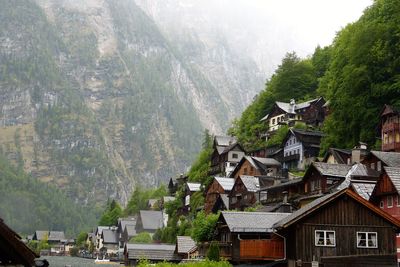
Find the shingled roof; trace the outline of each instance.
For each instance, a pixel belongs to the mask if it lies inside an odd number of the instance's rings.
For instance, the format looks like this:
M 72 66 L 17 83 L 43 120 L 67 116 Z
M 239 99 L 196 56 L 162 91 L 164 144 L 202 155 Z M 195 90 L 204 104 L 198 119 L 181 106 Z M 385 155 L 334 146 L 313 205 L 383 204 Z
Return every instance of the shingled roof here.
M 372 154 L 382 161 L 386 165 L 390 167 L 400 167 L 400 153 L 392 152 L 373 151 L 371 151 Z
M 197 246 L 194 240 L 189 236 L 177 236 L 176 247 L 177 253 L 179 254 L 183 253 L 185 254 L 189 253 L 193 251 L 197 248 Z
M 231 145 L 232 144 L 237 142 L 237 139 L 235 137 L 229 136 L 215 136 L 214 141 L 215 145 L 220 146 L 226 147 Z
M 175 261 L 180 259 L 175 253 L 175 245 L 165 244 L 126 244 L 125 251 L 129 260 L 141 260 L 143 259 L 155 261 Z
M 317 169 L 320 174 L 325 176 L 340 177 L 345 177 L 349 171 L 352 167 L 351 165 L 341 164 L 331 164 L 320 162 L 313 162 L 312 165 Z
M 160 228 L 163 228 L 164 224 L 164 220 L 162 211 L 142 210 L 140 210 L 139 214 L 143 229 L 146 230 L 156 230 Z
M 119 243 L 117 230 L 115 229 L 104 229 L 102 232 L 103 243 L 112 244 L 117 244 Z
M 260 188 L 259 178 L 258 177 L 242 175 L 241 174 L 240 178 L 242 181 L 247 190 L 247 191 L 252 192 L 257 192 Z
M 400 195 L 400 167 L 389 167 L 385 166 L 384 169 L 386 173 L 389 177 L 397 191 Z
M 228 192 L 232 190 L 234 183 L 235 180 L 233 178 L 221 177 L 215 177 L 215 179 L 221 186 L 224 190 L 226 192 Z
M 187 186 L 191 192 L 195 192 L 200 191 L 201 184 L 199 183 L 188 182 L 187 185 Z
M 231 232 L 272 232 L 272 227 L 276 222 L 291 214 L 289 213 L 262 212 L 234 212 L 222 211 L 220 217 L 222 217 L 226 223 L 228 227 Z

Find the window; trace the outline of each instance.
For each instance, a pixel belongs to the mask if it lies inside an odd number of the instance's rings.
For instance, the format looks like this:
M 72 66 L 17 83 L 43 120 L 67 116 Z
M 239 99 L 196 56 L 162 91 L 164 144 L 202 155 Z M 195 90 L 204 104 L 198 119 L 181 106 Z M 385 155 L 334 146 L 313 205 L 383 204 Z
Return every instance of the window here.
M 335 247 L 335 231 L 316 230 L 315 233 L 315 246 L 326 246 Z
M 383 209 L 384 207 L 384 202 L 382 201 L 380 201 L 380 208 Z
M 371 169 L 375 169 L 375 163 L 371 163 Z
M 272 123 L 274 126 L 275 122 L 275 119 L 276 118 L 272 119 Z
M 382 168 L 381 161 L 378 161 L 377 164 L 377 171 L 381 171 Z
M 391 196 L 387 196 L 387 207 L 389 208 L 393 207 L 393 197 Z
M 357 232 L 357 247 L 360 248 L 377 248 L 377 233 L 375 232 Z
M 237 159 L 238 158 L 238 154 L 234 153 L 232 154 L 232 158 Z

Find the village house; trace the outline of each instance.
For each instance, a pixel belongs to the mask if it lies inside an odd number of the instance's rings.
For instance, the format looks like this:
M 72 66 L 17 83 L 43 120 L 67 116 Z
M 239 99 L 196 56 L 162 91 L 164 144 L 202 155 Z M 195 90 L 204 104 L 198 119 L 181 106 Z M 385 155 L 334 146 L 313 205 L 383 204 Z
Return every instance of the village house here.
M 400 153 L 393 152 L 371 151 L 370 152 L 361 162 L 365 165 L 369 167 L 378 171 L 382 172 L 384 166 L 393 167 L 400 167 Z
M 168 189 L 169 193 L 171 196 L 175 196 L 176 193 L 178 189 L 178 181 L 175 179 L 171 177 L 168 184 Z
M 69 240 L 65 238 L 65 235 L 63 231 L 35 231 L 34 236 L 33 234 L 32 240 L 43 241 L 47 241 L 47 242 L 51 247 L 49 252 L 47 252 L 51 255 L 64 255 L 69 253 L 67 251 L 66 253 L 66 248 L 70 248 L 71 243 L 74 244 L 74 241 Z
M 352 153 L 353 152 L 349 149 L 329 148 L 329 149 L 324 156 L 322 162 L 330 164 L 351 164 Z
M 195 241 L 189 236 L 177 236 L 175 252 L 175 254 L 177 254 L 180 259 L 184 260 L 188 260 L 196 258 L 199 256 L 198 249 Z
M 245 154 L 244 149 L 237 142 L 236 137 L 220 136 L 215 136 L 213 146 L 213 152 L 211 158 L 211 169 L 209 175 L 215 175 L 219 174 L 223 176 L 228 176 L 233 171 L 237 164 L 242 158 Z
M 278 235 L 275 234 L 272 227 L 275 223 L 289 215 L 289 213 L 261 212 L 234 212 L 222 211 L 218 220 L 216 228 L 217 233 L 216 237 L 220 250 L 221 257 L 234 262 L 249 262 L 282 260 L 285 258 L 284 247 L 284 239 Z
M 137 265 L 139 261 L 145 259 L 153 263 L 166 261 L 169 262 L 177 262 L 181 261 L 177 254 L 175 254 L 175 245 L 167 244 L 129 244 L 129 243 L 125 245 L 124 252 L 124 262 L 126 266 L 133 266 Z
M 136 235 L 136 217 L 129 217 L 125 218 L 119 218 L 117 228 L 120 252 L 121 251 L 122 253 L 125 243 L 129 241 L 129 239 Z
M 95 242 L 94 244 L 97 251 L 99 251 L 103 246 L 102 241 L 103 243 L 102 236 L 102 231 L 106 229 L 111 229 L 111 226 L 99 226 L 96 228 L 95 235 Z
M 285 254 L 288 267 L 300 266 L 304 267 L 319 266 L 329 267 L 338 266 L 351 267 L 374 266 L 396 266 L 396 234 L 400 229 L 400 221 L 373 205 L 350 189 L 343 189 L 317 199 L 274 224 L 275 232 L 284 237 L 286 246 Z
M 385 152 L 400 152 L 400 110 L 392 106 L 385 105 L 380 115 L 381 118 L 380 123 L 382 145 L 381 150 Z
M 190 201 L 191 197 L 194 193 L 202 191 L 201 190 L 201 184 L 199 183 L 191 182 L 187 182 L 185 185 L 184 195 L 182 200 L 184 205 L 183 206 L 181 212 L 183 214 L 187 214 L 190 210 Z
M 316 160 L 319 154 L 321 138 L 323 137 L 323 133 L 318 131 L 312 131 L 297 129 L 290 129 L 282 144 L 283 144 L 283 168 L 288 169 L 294 169 L 303 170 L 309 165 Z
M 308 101 L 300 103 L 296 103 L 295 99 L 291 99 L 289 103 L 281 102 L 276 102 L 269 113 L 260 120 L 264 122 L 268 125 L 267 133 L 264 134 L 267 138 L 277 130 L 283 125 L 293 126 L 297 122 L 303 122 L 308 125 L 313 126 L 320 126 L 325 118 L 325 107 L 324 109 L 325 100 L 321 97 Z
M 109 229 L 103 229 L 101 234 L 102 246 L 100 247 L 100 251 L 109 255 L 116 255 L 119 251 L 119 241 L 118 228 L 114 226 Z
M 264 194 L 259 194 L 259 190 L 261 187 L 265 187 L 269 185 L 273 185 L 276 180 L 272 177 L 265 176 L 259 177 L 242 175 L 237 178 L 229 195 L 229 209 L 234 209 L 243 210 L 248 207 L 251 207 L 263 199 Z
M 150 209 L 154 210 L 159 209 L 159 202 L 158 204 L 159 200 L 157 199 L 149 199 L 147 203 L 147 208 Z
M 24 243 L 19 235 L 6 225 L 0 217 L 0 265 L 15 266 L 41 266 L 35 264 L 35 258 L 40 257 L 33 251 Z
M 175 197 L 173 196 L 164 196 L 162 197 L 161 198 L 159 202 L 160 208 L 161 210 L 165 209 L 166 202 L 167 203 L 175 201 Z
M 223 195 L 227 196 L 231 191 L 234 184 L 234 179 L 232 178 L 220 177 L 214 177 L 213 181 L 212 182 L 208 187 L 206 191 L 205 202 L 204 209 L 206 213 L 208 213 L 212 212 L 218 199 L 221 196 L 219 195 Z
M 155 233 L 157 229 L 160 229 L 166 226 L 166 220 L 165 216 L 162 211 L 144 210 L 140 210 L 139 213 L 136 224 L 136 231 L 137 233 L 146 232 L 153 234 Z
M 261 204 L 269 208 L 273 208 L 278 206 L 282 204 L 294 203 L 297 198 L 303 193 L 304 189 L 303 178 L 296 178 L 271 186 L 263 187 L 257 192 L 259 195 Z M 262 198 L 261 196 L 267 196 Z
M 257 176 L 261 176 L 265 175 L 272 176 L 278 176 L 281 168 L 281 163 L 276 160 L 272 158 L 264 158 L 249 156 L 244 156 L 240 161 L 232 172 L 230 177 L 237 178 L 242 175 Z

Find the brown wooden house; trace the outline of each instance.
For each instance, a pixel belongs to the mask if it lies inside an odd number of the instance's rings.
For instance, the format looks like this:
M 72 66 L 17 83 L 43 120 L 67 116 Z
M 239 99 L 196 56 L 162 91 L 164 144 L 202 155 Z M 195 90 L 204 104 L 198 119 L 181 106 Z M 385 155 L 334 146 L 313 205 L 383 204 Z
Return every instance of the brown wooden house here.
M 325 267 L 338 266 L 350 267 L 373 266 L 396 266 L 396 234 L 400 229 L 400 222 L 393 217 L 373 205 L 350 189 L 345 189 L 326 195 L 314 201 L 281 220 L 274 225 L 274 229 L 286 239 L 286 256 L 289 267 L 302 266 L 308 267 L 321 265 Z
M 384 166 L 393 167 L 400 167 L 400 153 L 394 152 L 393 152 L 372 151 L 360 162 L 367 166 L 378 171 L 382 172 Z
M 232 178 L 220 177 L 215 177 L 212 182 L 209 186 L 206 191 L 205 203 L 204 208 L 206 213 L 214 212 L 213 211 L 213 209 L 220 195 L 225 195 L 230 193 L 234 184 L 234 179 Z
M 223 176 L 229 176 L 230 172 L 232 172 L 238 163 L 242 158 L 245 154 L 244 149 L 237 142 L 236 137 L 222 136 L 215 136 L 213 146 L 213 152 L 211 158 L 211 169 L 208 175 L 215 175 L 220 174 Z
M 216 239 L 219 245 L 221 258 L 222 257 L 235 262 L 262 261 L 272 261 L 284 259 L 284 239 L 273 232 L 272 225 L 283 218 L 289 215 L 288 213 L 256 212 L 232 212 L 222 211 L 217 223 L 217 234 Z
M 186 182 L 185 187 L 184 193 L 182 201 L 183 201 L 183 206 L 181 209 L 180 213 L 183 214 L 187 214 L 190 210 L 190 202 L 191 196 L 197 192 L 200 192 L 201 190 L 201 185 L 200 183 L 190 182 Z
M 323 162 L 331 164 L 351 164 L 351 161 L 352 151 L 349 149 L 329 148 L 329 149 L 324 156 L 323 160 L 321 161 Z
M 262 176 L 266 175 L 273 176 L 277 176 L 281 168 L 281 163 L 276 160 L 272 158 L 264 158 L 249 156 L 244 156 L 232 172 L 230 176 L 231 177 L 237 178 L 242 175 L 257 176 Z
M 264 205 L 273 206 L 285 202 L 285 197 L 287 201 L 292 202 L 300 196 L 303 192 L 304 188 L 303 179 L 301 178 L 297 178 L 271 186 L 261 188 L 258 193 L 260 195 L 266 195 L 266 198 L 260 198 L 262 204 Z
M 260 188 L 263 187 L 269 186 L 274 184 L 274 177 L 262 176 L 264 177 L 248 176 L 243 175 L 238 177 L 235 181 L 234 185 L 229 196 L 229 208 L 232 209 L 244 210 L 245 208 L 254 206 L 259 200 L 259 195 L 258 193 Z
M 400 110 L 392 106 L 385 105 L 380 115 L 381 119 L 380 123 L 382 143 L 382 151 L 390 152 L 400 152 Z

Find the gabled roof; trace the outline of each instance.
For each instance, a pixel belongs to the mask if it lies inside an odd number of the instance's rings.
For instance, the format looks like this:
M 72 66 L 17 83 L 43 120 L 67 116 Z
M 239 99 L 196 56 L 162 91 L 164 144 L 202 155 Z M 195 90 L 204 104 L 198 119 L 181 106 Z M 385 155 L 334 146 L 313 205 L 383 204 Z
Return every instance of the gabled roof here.
M 389 105 L 385 104 L 381 111 L 380 116 L 384 116 L 390 114 L 400 114 L 400 109 L 397 109 L 396 107 Z
M 326 162 L 329 156 L 331 155 L 334 157 L 338 164 L 347 164 L 347 158 L 351 158 L 352 151 L 349 149 L 330 148 L 329 148 L 328 152 L 324 155 L 323 162 Z
M 142 210 L 140 210 L 139 214 L 143 229 L 146 230 L 156 230 L 160 228 L 163 228 L 164 224 L 164 220 L 162 211 Z
M 373 151 L 370 152 L 379 159 L 385 164 L 390 167 L 400 167 L 400 153 L 392 152 Z
M 220 219 L 222 216 L 231 232 L 272 232 L 272 227 L 275 223 L 289 215 L 291 213 L 285 213 L 263 212 L 237 212 L 221 211 Z
M 324 135 L 322 132 L 318 131 L 314 131 L 306 130 L 291 128 L 284 139 L 282 143 L 284 145 L 293 134 L 299 142 L 303 143 L 304 146 L 313 146 L 319 148 L 320 141 L 321 139 Z
M 227 192 L 231 191 L 235 181 L 233 178 L 219 177 L 215 177 L 214 179 L 219 183 L 224 190 L 226 192 Z
M 268 167 L 273 167 L 271 166 L 280 167 L 281 165 L 282 164 L 275 159 L 273 158 L 265 158 L 250 156 L 244 156 L 237 165 L 230 175 L 230 176 L 234 176 L 236 173 L 241 167 L 244 162 L 247 161 L 251 164 L 251 166 L 255 168 L 255 169 L 265 173 L 267 171 Z
M 128 258 L 132 260 L 133 259 L 139 260 L 146 259 L 146 260 L 171 261 L 180 259 L 175 255 L 175 245 L 165 244 L 126 244 L 125 251 L 129 252 L 128 253 Z
M 65 239 L 65 235 L 63 231 L 50 231 L 49 233 L 48 240 L 51 241 L 60 241 L 64 239 Z
M 369 200 L 376 185 L 376 182 L 372 181 L 366 181 L 362 182 L 358 181 L 352 181 L 351 186 L 356 193 L 362 197 L 367 200 Z
M 229 136 L 215 136 L 214 139 L 214 145 L 219 146 L 221 146 L 226 147 L 231 145 L 232 144 L 237 142 L 237 139 L 235 137 Z
M 387 213 L 376 207 L 374 205 L 363 198 L 356 193 L 349 189 L 345 189 L 326 195 L 317 199 L 306 205 L 300 209 L 294 212 L 288 216 L 275 223 L 273 227 L 277 229 L 286 228 L 292 225 L 298 221 L 308 216 L 318 209 L 322 208 L 336 199 L 345 194 L 359 203 L 369 209 L 376 214 L 392 224 L 398 228 L 400 228 L 400 221 L 393 217 Z
M 177 236 L 176 246 L 178 255 L 179 254 L 185 254 L 189 253 L 193 251 L 197 248 L 197 246 L 194 240 L 189 236 Z
M 224 150 L 220 153 L 218 154 L 225 154 L 227 153 L 235 148 L 239 148 L 239 152 L 240 151 L 244 152 L 245 151 L 242 146 L 238 143 L 236 143 L 238 142 L 234 143 L 226 147 L 224 147 Z
M 39 256 L 23 243 L 20 236 L 5 224 L 3 220 L 0 217 L 0 263 L 3 263 L 12 265 L 16 265 L 33 266 L 35 258 L 38 258 Z
M 110 229 L 104 229 L 102 232 L 103 243 L 114 244 L 115 244 L 119 243 L 117 230 L 115 228 L 114 230 Z
M 195 192 L 200 191 L 201 185 L 202 184 L 198 183 L 189 182 L 188 181 L 187 186 L 191 192 Z
M 325 176 L 340 177 L 344 178 L 352 167 L 351 165 L 341 164 L 331 164 L 320 162 L 313 162 L 312 164 L 321 175 Z
M 296 178 L 298 179 L 293 179 L 286 182 L 285 182 L 275 185 L 267 187 L 261 189 L 262 191 L 266 191 L 275 189 L 288 187 L 300 184 L 303 182 L 303 178 Z
M 126 230 L 128 237 L 132 237 L 137 235 L 136 229 L 136 225 L 126 225 L 124 229 L 125 232 Z
M 386 173 L 392 182 L 398 193 L 400 194 L 400 167 L 389 167 L 385 166 L 384 169 Z
M 35 232 L 34 237 L 36 237 L 36 240 L 45 240 L 43 239 L 48 238 L 49 232 L 50 231 L 44 231 L 38 230 L 36 231 Z
M 118 219 L 118 225 L 121 230 L 124 231 L 124 230 L 127 225 L 131 225 L 136 226 L 136 218 L 134 217 L 131 217 L 127 218 L 122 218 Z
M 98 226 L 96 229 L 95 234 L 97 235 L 101 235 L 103 230 L 107 229 L 111 229 L 111 227 L 109 226 Z
M 247 190 L 247 191 L 252 192 L 256 192 L 260 189 L 260 185 L 259 178 L 254 176 L 251 176 L 241 175 L 240 178 Z

